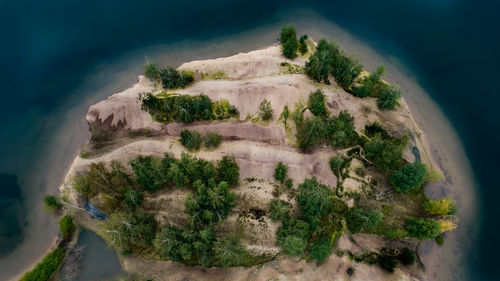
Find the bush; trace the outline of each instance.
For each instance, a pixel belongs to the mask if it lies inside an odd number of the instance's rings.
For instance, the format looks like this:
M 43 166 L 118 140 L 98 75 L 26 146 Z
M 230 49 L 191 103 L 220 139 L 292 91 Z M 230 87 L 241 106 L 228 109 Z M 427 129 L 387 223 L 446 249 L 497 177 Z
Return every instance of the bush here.
M 50 278 L 53 274 L 59 267 L 63 261 L 65 256 L 65 252 L 62 247 L 58 247 L 53 251 L 46 256 L 34 269 L 28 272 L 22 277 L 20 281 L 45 281 L 50 280 Z
M 383 218 L 383 214 L 379 211 L 375 210 L 371 211 L 366 211 L 362 209 L 356 208 L 350 208 L 346 216 L 346 222 L 349 229 L 352 233 L 356 233 L 361 231 L 363 229 L 368 227 L 373 229 Z
M 404 150 L 407 145 L 408 141 L 408 137 L 406 136 L 399 138 L 383 138 L 380 133 L 376 133 L 369 141 L 364 144 L 364 149 L 366 157 L 372 161 L 379 170 L 386 172 L 393 170 L 402 166 L 405 161 L 402 156 Z
M 217 240 L 214 244 L 214 258 L 217 264 L 221 267 L 226 267 L 237 266 L 243 264 L 246 260 L 248 255 L 246 249 L 240 242 L 237 236 L 233 235 L 229 235 L 226 237 L 217 239 Z
M 301 54 L 302 55 L 306 54 L 308 50 L 307 46 L 306 41 L 308 38 L 308 36 L 306 35 L 302 35 L 299 40 L 299 44 L 298 49 Z
M 236 162 L 234 157 L 227 156 L 223 156 L 221 160 L 219 161 L 218 161 L 216 170 L 217 178 L 218 182 L 223 181 L 227 182 L 230 186 L 233 186 L 237 184 L 239 179 L 239 168 Z
M 303 183 L 298 186 L 299 193 L 297 197 L 297 201 L 300 209 L 304 218 L 310 225 L 313 231 L 317 230 L 321 217 L 326 214 L 331 210 L 332 206 L 332 202 L 329 198 L 333 193 L 329 187 L 321 184 L 314 178 L 310 179 L 306 179 Z
M 158 66 L 154 63 L 148 61 L 145 66 L 145 77 L 149 78 L 152 82 L 155 82 L 159 80 L 160 78 L 159 73 L 160 75 L 160 70 Z
M 440 234 L 441 228 L 440 223 L 432 219 L 424 218 L 409 218 L 406 224 L 406 229 L 410 236 L 417 238 L 420 240 L 433 239 Z
M 167 67 L 160 69 L 158 75 L 162 83 L 164 89 L 170 89 L 183 88 L 185 87 L 194 81 L 194 74 L 183 71 L 178 71 L 171 66 L 167 66 Z
M 45 208 L 49 210 L 56 211 L 62 207 L 62 204 L 57 197 L 53 196 L 46 195 L 44 198 Z
M 332 146 L 338 148 L 343 148 L 351 146 L 358 142 L 358 135 L 355 130 L 354 123 L 354 119 L 346 110 L 342 110 L 338 116 L 332 116 L 327 122 L 327 138 Z
M 280 40 L 282 44 L 282 55 L 289 59 L 293 59 L 297 56 L 296 52 L 297 52 L 298 45 L 296 37 L 296 31 L 293 25 L 285 25 L 282 29 L 280 35 Z
M 398 256 L 399 261 L 403 264 L 408 266 L 409 265 L 413 265 L 415 262 L 416 257 L 413 251 L 412 251 L 407 247 L 403 249 Z
M 186 130 L 181 131 L 180 136 L 180 141 L 183 146 L 189 150 L 197 150 L 201 147 L 202 139 L 200 133 L 196 131 L 192 131 L 188 130 L 184 129 Z
M 453 215 L 456 213 L 456 205 L 454 201 L 449 198 L 443 198 L 439 200 L 427 200 L 423 203 L 423 207 L 425 211 L 432 215 L 438 215 L 442 216 Z
M 205 147 L 210 148 L 217 148 L 221 143 L 221 136 L 218 134 L 214 132 L 207 132 L 207 133 L 204 138 L 205 146 Z
M 441 236 L 436 236 L 435 241 L 438 245 L 443 245 L 444 243 L 444 238 Z
M 417 161 L 418 162 L 411 163 L 404 166 L 392 174 L 389 180 L 392 186 L 396 191 L 401 192 L 407 192 L 421 186 L 425 180 L 427 175 L 427 169 L 425 165 Z
M 101 233 L 108 246 L 115 249 L 124 248 L 129 248 L 133 246 L 140 247 L 146 246 L 150 244 L 154 237 L 156 224 L 152 215 L 140 209 L 134 212 L 116 212 L 111 214 L 108 218 L 101 226 Z
M 290 256 L 301 256 L 306 248 L 307 246 L 307 241 L 304 239 L 299 237 L 293 236 L 288 236 L 284 238 L 282 244 L 281 242 L 281 247 L 284 253 Z
M 275 168 L 274 174 L 274 178 L 278 181 L 282 183 L 284 183 L 285 179 L 287 178 L 288 166 L 285 164 L 281 162 L 278 162 Z
M 63 217 L 58 221 L 59 229 L 59 230 L 64 240 L 70 239 L 75 230 L 75 226 L 71 217 L 67 215 Z
M 291 178 L 287 178 L 285 181 L 285 186 L 290 189 L 293 188 L 293 180 Z
M 399 100 L 401 97 L 401 92 L 399 88 L 393 85 L 388 85 L 384 84 L 384 85 L 381 89 L 377 99 L 377 104 L 380 109 L 385 110 L 391 110 L 398 105 L 399 105 Z
M 146 191 L 153 192 L 161 188 L 166 186 L 167 182 L 163 168 L 160 159 L 152 156 L 139 156 L 133 160 L 129 162 L 136 177 L 136 182 L 142 189 Z
M 397 264 L 398 261 L 397 261 L 396 257 L 391 256 L 382 254 L 383 255 L 379 255 L 378 259 L 378 263 L 380 267 L 390 273 L 393 273 Z
M 259 107 L 259 114 L 262 119 L 262 120 L 266 121 L 271 119 L 273 114 L 273 110 L 271 105 L 269 101 L 266 99 L 264 99 L 261 103 Z
M 375 71 L 361 81 L 361 86 L 353 87 L 353 93 L 354 95 L 362 98 L 370 96 L 377 97 L 381 88 L 384 87 L 383 82 L 379 79 L 385 72 L 385 68 L 382 64 L 375 69 Z
M 322 38 L 318 43 L 315 53 L 311 56 L 306 64 L 305 69 L 306 74 L 318 82 L 324 81 L 327 84 L 331 84 L 327 76 L 331 73 L 334 77 L 337 83 L 344 89 L 349 89 L 361 72 L 362 67 L 357 60 L 344 54 L 334 42 L 329 42 Z
M 125 203 L 130 207 L 133 208 L 140 206 L 142 204 L 143 196 L 141 192 L 135 189 L 131 188 L 129 188 L 126 192 L 124 198 Z
M 308 109 L 316 116 L 323 116 L 327 114 L 327 111 L 325 107 L 325 96 L 321 90 L 315 90 L 317 91 L 313 92 L 309 95 Z
M 269 216 L 273 222 L 274 221 L 283 220 L 289 217 L 289 213 L 292 209 L 292 205 L 288 202 L 281 200 L 277 199 L 273 199 L 270 203 L 270 212 Z
M 186 213 L 190 215 L 190 221 L 199 225 L 212 225 L 224 220 L 226 216 L 232 209 L 234 205 L 235 194 L 233 192 L 229 192 L 229 188 L 227 183 L 223 181 L 216 185 L 214 181 L 210 181 L 207 186 L 198 180 L 194 183 L 194 187 L 197 191 L 196 194 L 189 195 L 185 202 L 186 209 Z
M 316 241 L 314 242 L 309 252 L 309 256 L 313 259 L 317 260 L 319 262 L 317 263 L 321 263 L 327 258 L 328 258 L 331 253 L 331 248 L 330 241 L 326 239 L 322 239 L 324 240 Z

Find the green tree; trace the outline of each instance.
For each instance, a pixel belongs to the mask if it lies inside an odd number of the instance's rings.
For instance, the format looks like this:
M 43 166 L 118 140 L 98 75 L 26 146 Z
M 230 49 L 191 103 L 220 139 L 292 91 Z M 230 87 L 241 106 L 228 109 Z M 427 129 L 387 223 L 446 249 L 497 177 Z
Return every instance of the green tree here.
M 297 52 L 298 45 L 296 37 L 296 31 L 294 26 L 290 24 L 291 25 L 285 25 L 282 29 L 280 35 L 280 39 L 282 46 L 282 55 L 289 59 L 293 59 L 297 56 L 296 52 Z
M 237 266 L 243 264 L 247 259 L 248 254 L 244 246 L 242 246 L 237 236 L 235 235 L 229 235 L 222 238 L 218 238 L 214 245 L 214 257 L 217 263 L 222 267 L 226 267 Z
M 331 253 L 332 247 L 331 249 L 330 241 L 327 239 L 322 239 L 314 242 L 309 252 L 309 256 L 313 259 L 317 260 L 319 262 L 317 263 L 322 263 L 328 258 Z
M 161 160 L 155 157 L 151 156 L 139 156 L 129 162 L 132 169 L 135 174 L 137 183 L 142 189 L 146 191 L 153 192 L 167 185 L 167 180 L 165 176 L 165 172 L 166 171 L 162 170 Z
M 48 210 L 55 211 L 59 210 L 62 206 L 62 204 L 57 197 L 48 195 L 47 194 L 44 198 L 45 208 Z
M 145 77 L 149 78 L 152 82 L 156 82 L 160 78 L 159 76 L 160 70 L 157 64 L 148 61 L 145 66 Z
M 65 251 L 62 247 L 58 247 L 50 253 L 32 270 L 26 273 L 19 281 L 46 281 L 50 280 L 55 271 L 59 268 L 64 259 L 65 255 Z
M 75 230 L 75 226 L 71 217 L 67 215 L 63 217 L 58 221 L 59 229 L 59 230 L 64 240 L 70 239 Z
M 289 217 L 289 213 L 292 209 L 292 205 L 288 202 L 281 200 L 277 199 L 273 199 L 269 204 L 270 208 L 270 212 L 269 216 L 273 222 L 274 221 L 283 220 Z
M 266 121 L 271 119 L 273 114 L 273 109 L 269 100 L 265 99 L 264 99 L 259 106 L 259 115 L 262 119 L 262 120 Z
M 415 237 L 421 240 L 429 239 L 433 239 L 439 235 L 441 228 L 439 222 L 432 219 L 426 218 L 409 218 L 406 224 L 406 229 L 411 237 Z
M 293 236 L 288 236 L 284 238 L 282 244 L 281 242 L 281 247 L 284 253 L 290 256 L 301 256 L 306 248 L 307 246 L 307 241 L 304 239 L 299 237 Z
M 427 169 L 425 165 L 418 161 L 416 162 L 407 164 L 393 173 L 389 180 L 394 189 L 399 192 L 407 192 L 416 188 L 420 187 L 424 182 L 426 178 L 427 174 Z
M 298 49 L 302 56 L 306 54 L 308 50 L 307 46 L 306 41 L 308 38 L 309 37 L 305 34 L 301 36 L 299 40 L 299 44 Z
M 193 185 L 197 192 L 188 196 L 185 203 L 186 208 L 186 212 L 190 217 L 190 221 L 197 225 L 211 225 L 223 221 L 228 213 L 231 211 L 234 205 L 235 193 L 229 191 L 228 184 L 222 180 L 217 186 L 213 180 L 209 182 L 208 186 L 198 180 Z
M 373 161 L 373 162 L 378 169 L 384 172 L 390 171 L 402 166 L 405 161 L 402 156 L 403 152 L 407 145 L 408 141 L 408 137 L 406 136 L 399 138 L 383 138 L 380 133 L 376 133 L 369 141 L 364 144 L 364 151 L 367 158 Z
M 285 179 L 287 178 L 288 166 L 285 164 L 281 162 L 278 162 L 275 168 L 274 174 L 274 178 L 278 181 L 282 183 L 284 183 Z
M 194 81 L 194 74 L 183 71 L 180 72 L 170 66 L 165 67 L 159 70 L 159 77 L 162 82 L 163 88 L 168 89 L 184 88 L 185 87 Z
M 283 122 L 286 128 L 288 117 L 289 119 L 290 113 L 289 109 L 287 105 L 285 105 L 283 110 L 281 114 L 282 120 L 283 118 Z
M 401 90 L 397 87 L 393 85 L 387 85 L 385 83 L 383 87 L 381 87 L 380 92 L 377 99 L 377 104 L 380 109 L 385 110 L 391 110 L 395 108 L 395 107 L 399 105 L 399 100 L 401 97 Z
M 133 246 L 145 246 L 151 243 L 155 233 L 155 222 L 152 215 L 140 209 L 134 212 L 116 212 L 110 215 L 106 221 L 101 226 L 101 233 L 108 246 L 115 249 L 120 248 L 129 248 Z
M 346 110 L 342 110 L 338 116 L 332 116 L 327 122 L 326 127 L 327 133 L 326 137 L 329 139 L 330 143 L 333 147 L 344 148 L 356 144 L 358 140 L 358 135 L 355 130 L 354 123 L 354 119 Z
M 334 42 L 329 42 L 325 39 L 321 39 L 318 44 L 314 53 L 309 59 L 305 66 L 305 71 L 307 75 L 313 79 L 318 82 L 323 82 L 327 84 L 331 84 L 327 76 L 332 72 L 335 57 L 339 55 L 339 50 L 337 46 Z
M 132 188 L 128 188 L 126 192 L 125 191 L 124 201 L 129 207 L 134 208 L 139 206 L 142 204 L 143 196 L 141 192 L 137 190 Z
M 393 273 L 397 265 L 397 261 L 396 257 L 388 255 L 383 254 L 378 256 L 378 262 L 380 267 L 390 273 Z
M 202 139 L 200 133 L 196 131 L 191 131 L 186 129 L 180 132 L 180 140 L 181 144 L 189 150 L 197 150 L 201 147 Z
M 376 227 L 377 224 L 383 219 L 383 215 L 380 211 L 376 210 L 370 211 L 366 211 L 362 209 L 356 208 L 350 208 L 346 216 L 346 222 L 349 229 L 352 233 L 356 233 L 367 227 L 372 228 Z
M 427 200 L 423 203 L 423 207 L 425 211 L 432 215 L 438 215 L 442 216 L 453 215 L 456 213 L 456 203 L 452 200 L 449 198 L 444 197 L 446 198 L 442 198 L 439 200 Z
M 223 156 L 221 160 L 217 162 L 216 173 L 216 177 L 218 182 L 223 181 L 227 182 L 230 186 L 234 186 L 238 184 L 239 178 L 239 168 L 235 160 L 234 156 Z
M 309 95 L 309 99 L 308 106 L 309 110 L 316 116 L 323 116 L 327 114 L 327 111 L 325 105 L 325 96 L 321 90 L 316 90 Z
M 317 118 L 309 119 L 305 120 L 303 124 L 297 128 L 297 137 L 298 145 L 302 150 L 307 151 L 311 150 L 314 145 L 319 141 L 325 139 L 327 134 L 325 123 L 322 118 L 316 117 Z
M 217 148 L 221 143 L 221 136 L 215 132 L 207 132 L 207 133 L 204 138 L 205 146 L 208 148 Z
M 310 179 L 307 179 L 301 184 L 298 187 L 299 195 L 298 193 L 297 200 L 298 204 L 304 218 L 310 225 L 312 230 L 316 230 L 319 224 L 321 216 L 329 212 L 332 206 L 332 201 L 328 198 L 333 194 L 330 188 L 326 186 L 321 184 L 314 178 Z

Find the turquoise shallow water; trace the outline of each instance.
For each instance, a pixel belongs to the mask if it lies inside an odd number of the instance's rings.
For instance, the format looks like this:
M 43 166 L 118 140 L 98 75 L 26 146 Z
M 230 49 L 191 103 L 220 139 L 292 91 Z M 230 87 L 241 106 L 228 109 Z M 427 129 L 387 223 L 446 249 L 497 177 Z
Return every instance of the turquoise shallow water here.
M 336 23 L 381 53 L 390 54 L 405 64 L 411 73 L 439 105 L 451 121 L 465 147 L 466 158 L 470 159 L 480 192 L 481 217 L 476 218 L 474 227 L 479 233 L 477 244 L 468 252 L 470 280 L 494 280 L 500 278 L 500 270 L 494 257 L 500 246 L 493 241 L 498 235 L 498 224 L 492 223 L 500 212 L 497 199 L 500 195 L 499 184 L 494 175 L 498 166 L 495 160 L 499 154 L 495 144 L 500 142 L 500 126 L 496 112 L 500 97 L 500 88 L 497 83 L 500 43 L 499 1 L 376 1 L 311 1 L 307 4 L 296 1 L 218 1 L 212 4 L 205 1 L 104 1 L 86 1 L 78 3 L 57 0 L 49 2 L 0 0 L 1 35 L 0 56 L 1 73 L 0 134 L 0 279 L 5 279 L 18 270 L 3 258 L 14 252 L 22 261 L 42 252 L 56 230 L 54 219 L 41 211 L 40 201 L 44 193 L 55 193 L 67 167 L 86 136 L 86 125 L 83 117 L 88 105 L 134 82 L 147 51 L 124 64 L 120 61 L 128 52 L 154 45 L 190 40 L 202 41 L 232 35 L 246 30 L 281 21 L 281 16 L 291 10 L 306 8 Z M 28 250 L 21 247 L 38 238 Z M 181 63 L 181 58 L 169 58 L 172 63 Z M 211 51 L 200 48 L 200 56 Z M 254 39 L 270 42 L 272 37 Z M 45 232 L 35 233 L 36 225 Z M 59 149 L 57 154 L 52 153 L 55 146 Z M 89 75 L 93 77 L 92 83 L 88 84 Z M 95 77 L 102 69 L 103 75 Z

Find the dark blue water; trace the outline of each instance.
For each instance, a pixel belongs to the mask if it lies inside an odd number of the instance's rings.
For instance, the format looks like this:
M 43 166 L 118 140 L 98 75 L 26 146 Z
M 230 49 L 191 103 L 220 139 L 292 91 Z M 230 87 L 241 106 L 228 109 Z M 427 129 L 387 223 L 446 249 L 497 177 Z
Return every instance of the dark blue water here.
M 408 66 L 428 93 L 435 99 L 451 121 L 462 140 L 479 184 L 481 215 L 477 220 L 480 236 L 478 243 L 469 254 L 471 280 L 500 280 L 500 271 L 496 257 L 500 249 L 500 244 L 495 241 L 500 231 L 496 219 L 500 213 L 500 206 L 496 203 L 500 195 L 500 185 L 496 178 L 499 154 L 497 146 L 500 141 L 500 120 L 497 113 L 500 102 L 500 87 L 498 82 L 500 59 L 500 1 L 466 1 L 438 0 L 404 1 L 400 0 L 316 1 L 251 1 L 133 1 L 123 0 L 93 1 L 55 1 L 0 0 L 0 93 L 0 182 L 0 258 L 5 257 L 23 243 L 29 212 L 45 192 L 54 193 L 61 175 L 54 176 L 50 170 L 38 169 L 48 160 L 47 147 L 63 122 L 60 117 L 83 102 L 89 102 L 86 96 L 74 95 L 86 80 L 88 73 L 98 65 L 111 63 L 128 51 L 156 44 L 168 44 L 187 39 L 204 40 L 230 35 L 277 21 L 290 10 L 307 8 L 334 22 L 370 45 L 379 52 L 393 55 Z M 76 111 L 74 118 L 81 126 L 83 111 Z M 74 154 L 77 147 L 65 147 Z M 99 89 L 100 83 L 95 83 L 95 90 Z M 93 91 L 84 91 L 89 96 Z

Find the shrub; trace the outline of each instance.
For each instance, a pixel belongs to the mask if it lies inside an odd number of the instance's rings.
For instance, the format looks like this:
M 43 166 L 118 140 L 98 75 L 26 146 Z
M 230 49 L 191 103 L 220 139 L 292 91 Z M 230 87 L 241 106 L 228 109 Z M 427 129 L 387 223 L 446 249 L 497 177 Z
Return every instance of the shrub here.
M 404 166 L 392 174 L 389 180 L 394 189 L 399 192 L 407 192 L 421 186 L 425 180 L 427 175 L 427 169 L 425 165 L 417 161 L 418 162 L 411 163 Z
M 221 143 L 221 136 L 218 134 L 214 132 L 207 132 L 207 133 L 204 138 L 205 146 L 208 148 L 217 148 Z
M 374 162 L 375 166 L 380 170 L 384 172 L 390 171 L 402 166 L 405 161 L 402 156 L 404 150 L 408 142 L 408 137 L 396 138 L 389 137 L 384 139 L 380 133 L 376 133 L 369 141 L 364 144 L 364 148 L 365 154 L 367 158 Z
M 427 200 L 423 203 L 423 207 L 425 211 L 432 215 L 438 215 L 442 216 L 453 215 L 456 213 L 456 205 L 454 201 L 449 198 L 443 198 L 439 200 Z
M 196 194 L 189 195 L 185 202 L 186 212 L 190 217 L 190 221 L 200 225 L 212 225 L 222 221 L 232 209 L 234 205 L 235 194 L 229 191 L 229 188 L 227 183 L 223 181 L 216 185 L 214 181 L 210 181 L 207 186 L 198 180 L 194 183 L 194 187 L 197 191 Z
M 441 228 L 440 223 L 432 219 L 424 218 L 409 218 L 406 224 L 406 229 L 410 236 L 417 238 L 420 240 L 433 239 L 440 234 Z
M 415 262 L 416 257 L 413 251 L 412 251 L 407 247 L 403 249 L 398 256 L 398 258 L 401 263 L 405 265 L 413 265 Z
M 75 226 L 71 217 L 67 215 L 63 217 L 58 221 L 59 229 L 59 230 L 64 240 L 71 238 L 72 235 L 75 229 Z
M 375 69 L 375 71 L 361 81 L 361 86 L 353 87 L 353 91 L 354 95 L 362 98 L 366 97 L 371 96 L 377 97 L 379 95 L 379 91 L 381 87 L 385 87 L 383 85 L 384 83 L 379 79 L 385 72 L 385 68 L 382 64 Z
M 171 66 L 167 66 L 167 67 L 160 69 L 158 74 L 159 78 L 162 82 L 163 88 L 168 89 L 183 88 L 185 87 L 194 81 L 194 75 L 185 71 L 178 71 Z
M 291 178 L 287 178 L 285 181 L 285 186 L 290 189 L 293 188 L 293 180 Z
M 126 192 L 124 198 L 125 203 L 130 207 L 132 207 L 132 208 L 140 206 L 142 204 L 143 196 L 141 192 L 135 189 L 131 188 L 128 188 Z
M 149 78 L 152 82 L 155 82 L 160 79 L 159 72 L 160 74 L 160 70 L 157 64 L 153 63 L 148 61 L 145 66 L 145 77 Z
M 45 208 L 49 210 L 55 211 L 61 208 L 62 206 L 62 204 L 57 197 L 48 195 L 47 194 L 44 198 Z
M 346 110 L 342 110 L 338 116 L 332 116 L 327 122 L 327 138 L 332 146 L 338 148 L 343 148 L 351 146 L 358 142 L 358 135 L 355 130 L 354 123 L 354 119 Z
M 278 162 L 275 168 L 274 174 L 274 178 L 278 181 L 282 183 L 284 183 L 285 179 L 287 178 L 288 166 L 285 164 L 281 162 Z
M 319 183 L 315 178 L 310 179 L 306 179 L 303 183 L 298 186 L 299 193 L 297 197 L 297 201 L 299 205 L 301 211 L 304 218 L 310 225 L 312 230 L 315 231 L 318 227 L 320 220 L 321 216 L 324 215 L 330 211 L 332 207 L 332 202 L 329 198 L 329 196 L 333 195 L 331 189 L 328 187 Z
M 308 49 L 307 46 L 306 41 L 308 38 L 308 36 L 304 34 L 304 35 L 301 36 L 299 40 L 299 44 L 298 48 L 299 52 L 303 55 L 307 53 Z
M 259 107 L 259 116 L 265 121 L 272 119 L 273 111 L 270 101 L 266 99 L 264 99 L 261 103 Z
M 308 109 L 316 116 L 322 116 L 326 115 L 327 111 L 325 107 L 325 96 L 321 90 L 315 90 L 317 91 L 311 93 L 309 96 Z
M 282 53 L 286 58 L 291 59 L 295 58 L 298 55 L 296 54 L 298 45 L 296 37 L 296 31 L 294 26 L 292 25 L 285 25 L 282 29 L 280 35 L 280 40 L 282 44 Z
M 397 264 L 398 261 L 397 261 L 396 257 L 391 256 L 383 254 L 378 256 L 378 263 L 380 267 L 390 273 L 393 273 Z
M 108 246 L 115 249 L 122 248 L 129 248 L 133 246 L 138 246 L 140 247 L 149 245 L 154 237 L 155 233 L 155 227 L 156 227 L 153 215 L 139 209 L 134 212 L 116 212 L 111 214 L 108 218 L 101 226 L 101 233 Z
M 46 256 L 34 269 L 26 273 L 21 279 L 21 281 L 45 281 L 50 280 L 50 278 L 53 274 L 59 267 L 63 260 L 65 255 L 65 251 L 62 247 L 58 247 L 53 251 Z
M 230 186 L 233 186 L 237 184 L 239 179 L 239 168 L 236 162 L 234 157 L 227 156 L 223 156 L 221 160 L 217 162 L 217 166 L 216 171 L 217 177 L 216 175 L 218 182 L 223 181 L 227 182 Z
M 331 248 L 330 241 L 326 239 L 322 239 L 322 240 L 314 242 L 309 252 L 309 256 L 313 259 L 317 260 L 319 262 L 317 263 L 321 263 L 327 258 L 328 258 L 331 253 Z
M 273 199 L 270 203 L 270 212 L 269 216 L 273 222 L 274 221 L 283 220 L 289 217 L 289 213 L 292 208 L 292 205 L 288 202 L 281 200 L 277 199 Z
M 384 84 L 384 85 L 381 89 L 377 99 L 377 104 L 380 109 L 385 110 L 390 110 L 394 109 L 395 106 L 399 105 L 399 100 L 401 97 L 401 92 L 399 88 L 393 85 L 388 85 Z
M 167 185 L 167 180 L 165 176 L 165 172 L 162 168 L 161 160 L 152 156 L 139 156 L 133 160 L 129 162 L 136 177 L 136 182 L 143 190 L 151 192 L 155 191 Z
M 435 242 L 439 245 L 443 245 L 444 243 L 444 238 L 441 236 L 436 236 L 435 238 Z
M 248 255 L 246 249 L 240 242 L 237 236 L 233 235 L 229 235 L 226 237 L 217 239 L 217 240 L 214 244 L 214 256 L 215 260 L 219 266 L 224 267 L 238 266 L 244 263 Z
M 299 237 L 293 236 L 286 236 L 281 244 L 281 247 L 284 253 L 290 256 L 301 256 L 306 248 L 307 244 L 306 240 Z
M 181 131 L 180 136 L 180 141 L 183 146 L 189 150 L 197 150 L 201 147 L 202 139 L 200 133 L 196 131 L 192 131 L 188 130 L 184 129 L 186 130 Z
M 366 211 L 362 209 L 356 208 L 350 208 L 346 216 L 346 222 L 349 229 L 352 233 L 356 233 L 367 227 L 372 228 L 376 227 L 376 226 L 383 218 L 383 214 L 379 211 L 375 210 L 371 211 Z

